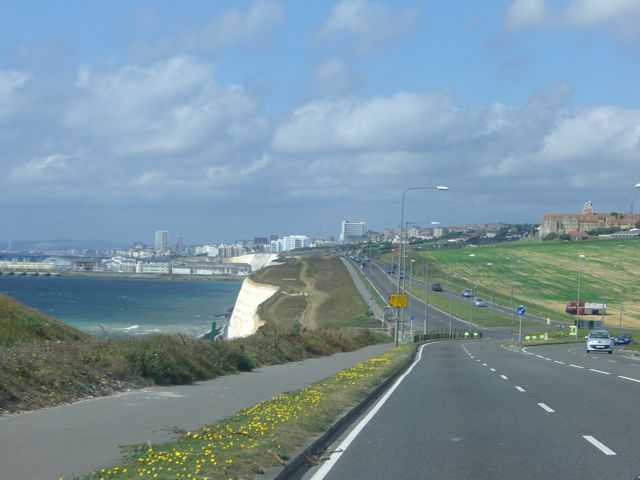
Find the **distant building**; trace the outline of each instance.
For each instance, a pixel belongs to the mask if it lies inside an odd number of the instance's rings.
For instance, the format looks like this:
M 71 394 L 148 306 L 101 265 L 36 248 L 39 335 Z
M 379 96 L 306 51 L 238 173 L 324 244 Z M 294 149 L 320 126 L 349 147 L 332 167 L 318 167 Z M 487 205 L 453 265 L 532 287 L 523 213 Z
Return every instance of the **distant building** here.
M 292 235 L 290 236 L 286 236 L 281 239 L 273 240 L 271 242 L 271 252 L 276 253 L 286 251 L 290 251 L 295 249 L 309 247 L 311 243 L 309 238 L 307 236 L 297 235 Z
M 179 254 L 183 253 L 184 249 L 184 236 L 181 232 L 176 235 L 176 252 Z
M 363 240 L 365 235 L 365 222 L 357 220 L 343 220 L 341 223 L 340 242 L 345 243 L 349 243 L 358 242 Z
M 609 213 L 593 213 L 592 201 L 587 201 L 584 206 L 581 214 L 548 214 L 544 216 L 539 231 L 539 236 L 543 238 L 551 234 L 565 235 L 571 232 L 585 232 L 602 228 L 609 228 L 614 227 L 623 230 L 627 230 L 634 227 L 637 222 L 640 221 L 640 214 L 626 213 L 627 214 Z
M 155 251 L 163 251 L 168 249 L 168 231 L 164 230 L 159 230 L 155 232 Z

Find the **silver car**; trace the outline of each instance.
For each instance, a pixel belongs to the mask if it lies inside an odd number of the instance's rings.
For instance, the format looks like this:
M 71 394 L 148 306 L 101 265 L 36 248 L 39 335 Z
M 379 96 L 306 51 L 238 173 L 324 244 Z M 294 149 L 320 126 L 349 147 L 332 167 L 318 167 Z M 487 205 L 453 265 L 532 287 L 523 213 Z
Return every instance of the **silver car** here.
M 473 306 L 480 307 L 485 307 L 487 306 L 485 301 L 481 298 L 474 298 L 473 301 Z
M 613 350 L 613 340 L 609 332 L 605 330 L 592 330 L 587 337 L 586 353 L 589 353 L 593 351 L 605 351 L 611 354 Z

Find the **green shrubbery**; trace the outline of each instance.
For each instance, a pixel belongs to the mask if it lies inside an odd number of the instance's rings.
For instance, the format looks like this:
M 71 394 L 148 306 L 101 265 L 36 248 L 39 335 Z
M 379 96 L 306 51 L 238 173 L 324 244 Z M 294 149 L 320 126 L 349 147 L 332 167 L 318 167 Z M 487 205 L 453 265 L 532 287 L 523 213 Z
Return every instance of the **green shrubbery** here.
M 153 335 L 144 337 L 111 339 L 89 337 L 81 341 L 39 342 L 0 348 L 0 355 L 4 359 L 0 364 L 0 411 L 8 412 L 54 405 L 89 396 L 105 395 L 115 391 L 150 385 L 186 384 L 238 371 L 249 371 L 259 366 L 300 360 L 309 357 L 354 349 L 387 339 L 365 331 L 355 334 L 331 331 L 292 331 L 278 334 L 275 330 L 266 329 L 251 337 L 225 342 L 214 342 L 177 335 Z

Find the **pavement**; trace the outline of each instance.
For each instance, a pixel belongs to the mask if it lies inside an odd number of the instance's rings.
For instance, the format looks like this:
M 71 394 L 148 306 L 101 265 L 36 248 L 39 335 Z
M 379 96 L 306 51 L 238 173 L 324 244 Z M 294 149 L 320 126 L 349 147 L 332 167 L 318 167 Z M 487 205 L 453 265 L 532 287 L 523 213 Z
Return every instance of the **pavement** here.
M 354 264 L 343 257 L 341 257 L 342 262 L 349 273 L 359 293 L 365 302 L 371 305 L 371 310 L 376 317 L 380 319 L 384 318 L 384 312 L 377 302 L 373 300 L 371 295 L 358 273 L 355 269 Z
M 162 442 L 175 439 L 177 430 L 192 430 L 230 416 L 239 411 L 284 392 L 296 390 L 334 374 L 343 369 L 382 354 L 391 348 L 392 343 L 372 346 L 356 351 L 281 365 L 263 367 L 250 372 L 227 376 L 204 382 L 183 386 L 146 388 L 107 397 L 91 399 L 47 409 L 0 417 L 0 478 L 10 480 L 48 480 L 91 472 L 101 467 L 116 464 L 120 461 L 121 445 Z

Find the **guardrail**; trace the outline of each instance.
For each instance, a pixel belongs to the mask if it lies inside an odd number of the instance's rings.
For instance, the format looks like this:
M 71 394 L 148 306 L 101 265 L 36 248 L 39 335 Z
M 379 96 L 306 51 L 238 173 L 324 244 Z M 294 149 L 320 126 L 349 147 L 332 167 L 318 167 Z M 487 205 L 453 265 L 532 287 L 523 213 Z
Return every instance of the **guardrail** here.
M 428 340 L 453 339 L 479 339 L 483 337 L 483 331 L 475 331 L 471 333 L 466 330 L 457 330 L 457 329 L 451 332 L 448 331 L 429 332 L 426 334 L 422 334 L 414 335 L 414 343 L 416 343 Z

